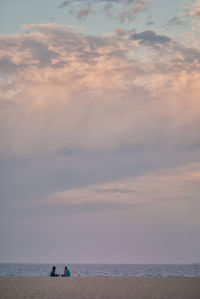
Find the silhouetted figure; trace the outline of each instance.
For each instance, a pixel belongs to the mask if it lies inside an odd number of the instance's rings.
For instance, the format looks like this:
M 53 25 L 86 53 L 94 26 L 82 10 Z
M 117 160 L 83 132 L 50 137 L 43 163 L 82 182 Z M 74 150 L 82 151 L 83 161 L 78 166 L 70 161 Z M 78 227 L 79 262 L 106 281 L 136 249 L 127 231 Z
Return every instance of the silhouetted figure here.
M 56 277 L 60 275 L 56 273 L 56 268 L 57 267 L 53 266 L 50 274 L 51 277 Z
M 66 265 L 64 269 L 64 274 L 62 274 L 62 277 L 70 277 L 70 272 L 68 268 L 67 267 Z

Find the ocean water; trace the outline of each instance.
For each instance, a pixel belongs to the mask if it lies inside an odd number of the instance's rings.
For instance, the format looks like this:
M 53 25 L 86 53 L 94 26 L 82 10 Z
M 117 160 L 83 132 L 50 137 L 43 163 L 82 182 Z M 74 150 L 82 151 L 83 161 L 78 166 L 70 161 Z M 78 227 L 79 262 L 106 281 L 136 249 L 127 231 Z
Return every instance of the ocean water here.
M 69 264 L 67 265 L 70 270 L 72 276 L 99 276 L 122 277 L 200 277 L 200 264 L 172 264 L 174 265 L 158 264 Z M 53 264 L 17 264 L 2 263 L 0 266 L 0 276 L 48 276 L 53 265 Z M 55 264 L 57 273 L 62 274 L 64 269 L 65 264 Z

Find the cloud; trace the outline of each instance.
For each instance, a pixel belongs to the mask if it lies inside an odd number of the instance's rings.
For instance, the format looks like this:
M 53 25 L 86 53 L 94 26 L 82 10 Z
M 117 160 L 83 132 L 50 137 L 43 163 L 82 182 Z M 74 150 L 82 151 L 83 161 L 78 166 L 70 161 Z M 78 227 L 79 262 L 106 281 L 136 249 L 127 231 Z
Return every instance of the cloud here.
M 132 21 L 135 16 L 140 13 L 145 11 L 148 7 L 149 6 L 149 2 L 145 0 L 99 0 L 101 1 L 93 0 L 88 0 L 90 1 L 82 0 L 78 0 L 74 1 L 68 0 L 70 1 L 65 1 L 61 3 L 58 7 L 59 8 L 64 8 L 66 7 L 72 14 L 72 12 L 79 18 L 87 17 L 90 13 L 95 13 L 95 11 L 103 12 L 106 16 L 111 17 L 115 17 L 119 18 L 121 22 L 123 22 L 127 20 Z M 103 9 L 99 8 L 103 5 Z M 82 6 L 81 10 L 80 6 Z
M 50 194 L 45 198 L 35 201 L 21 201 L 13 204 L 20 214 L 20 207 L 24 212 L 24 208 L 28 214 L 33 214 L 39 209 L 42 214 L 47 213 L 48 215 L 63 214 L 70 215 L 84 213 L 99 213 L 111 211 L 138 209 L 149 207 L 154 208 L 174 206 L 179 205 L 191 205 L 191 202 L 200 208 L 200 206 L 196 203 L 199 201 L 200 183 L 200 165 L 198 163 L 161 170 L 152 171 L 146 174 L 136 176 L 107 183 L 93 185 L 83 188 L 67 190 Z
M 71 2 L 72 4 L 72 1 L 66 1 L 62 2 L 58 7 L 61 8 L 68 6 Z
M 200 16 L 200 2 L 199 0 L 195 0 L 193 4 L 191 5 L 190 6 L 189 11 L 189 15 L 195 17 L 199 18 Z
M 199 34 L 200 30 L 199 31 L 200 25 L 200 2 L 199 0 L 195 0 L 191 2 L 193 3 L 187 3 L 187 1 L 185 5 L 183 5 L 181 14 L 185 20 L 189 21 L 189 22 L 191 29 L 191 30 L 188 35 L 189 35 L 189 40 L 187 40 L 187 43 L 194 44 L 199 47 L 199 37 L 195 34 Z
M 142 247 L 147 249 L 148 262 L 153 260 L 148 256 L 153 238 L 155 244 L 174 244 L 180 234 L 185 243 L 177 246 L 177 258 L 183 245 L 187 245 L 192 233 L 195 246 L 190 256 L 194 256 L 199 227 L 199 179 L 200 109 L 199 96 L 200 90 L 199 49 L 178 43 L 174 39 L 163 43 L 153 42 L 143 43 L 130 37 L 141 32 L 118 29 L 112 34 L 92 36 L 87 35 L 82 29 L 54 24 L 32 25 L 25 26 L 30 33 L 26 34 L 0 35 L 0 61 L 2 68 L 0 83 L 0 127 L 1 133 L 0 167 L 3 174 L 0 181 L 1 187 L 1 219 L 6 230 L 4 236 L 5 242 L 24 240 L 30 233 L 29 220 L 32 224 L 32 235 L 37 234 L 43 241 L 52 227 L 49 243 L 54 239 L 67 234 L 62 240 L 70 239 L 73 234 L 78 241 L 72 244 L 72 254 L 75 248 L 81 248 L 83 240 L 105 240 L 105 226 L 110 230 L 106 238 L 111 241 L 107 247 L 110 251 L 110 258 L 119 244 L 131 244 L 127 248 L 131 247 L 128 262 L 132 261 L 136 243 L 145 242 L 138 247 L 138 258 Z M 90 251 L 101 253 L 98 244 Z M 129 241 L 134 229 L 134 242 Z M 170 249 L 174 256 L 174 246 Z M 159 248 L 162 253 L 165 246 Z M 64 229 L 60 235 L 60 227 Z
M 134 1 L 128 1 L 128 3 L 124 9 L 118 12 L 118 13 L 121 23 L 125 22 L 126 20 L 131 21 L 135 18 L 136 15 L 140 13 L 145 11 L 149 7 L 150 3 L 144 0 L 136 0 Z M 133 2 L 132 3 L 132 4 L 129 3 Z
M 191 64 L 192 63 L 196 64 L 198 70 L 200 62 L 200 51 L 198 49 L 190 48 L 180 47 L 179 50 L 182 55 L 184 55 L 184 59 L 185 63 L 187 63 Z
M 172 40 L 168 37 L 163 35 L 157 35 L 154 31 L 148 30 L 149 31 L 144 31 L 139 33 L 135 33 L 131 35 L 131 37 L 133 40 L 137 40 L 142 44 L 148 44 L 152 45 L 157 44 L 163 44 L 168 43 Z
M 0 72 L 5 75 L 6 74 L 11 74 L 15 72 L 17 68 L 17 65 L 16 64 L 12 62 L 12 58 L 10 56 L 6 55 L 4 56 L 2 56 L 0 60 Z
M 145 2 L 146 1 L 142 0 L 94 0 L 89 2 L 98 3 L 112 3 L 110 4 L 114 3 L 117 4 L 115 3 L 127 4 L 125 5 L 132 4 L 134 2 L 139 6 L 144 4 L 140 4 Z M 57 7 L 61 8 L 65 7 L 73 3 L 80 3 L 84 2 L 88 3 L 88 1 L 86 0 L 68 0 L 63 2 Z
M 199 92 L 199 51 L 176 43 L 166 36 L 158 35 L 153 31 L 138 32 L 117 30 L 113 34 L 98 36 L 88 36 L 77 28 L 52 24 L 28 25 L 23 27 L 30 30 L 30 34 L 5 36 L 1 36 L 0 62 L 3 68 L 3 75 L 1 81 L 1 99 L 2 103 L 1 122 L 2 145 L 1 156 L 29 156 L 48 155 L 54 153 L 61 153 L 65 149 L 72 149 L 74 153 L 81 151 L 85 152 L 112 151 L 125 144 L 134 148 L 138 147 L 151 148 L 158 144 L 168 147 L 186 146 L 199 142 L 199 112 L 200 108 L 197 96 Z M 156 45 L 169 45 L 161 48 Z
M 32 58 L 39 62 L 41 66 L 49 65 L 51 64 L 53 59 L 58 58 L 59 54 L 55 52 L 48 49 L 48 46 L 34 39 L 28 38 L 27 38 L 22 41 L 21 49 L 24 51 L 26 51 L 26 49 L 30 50 L 32 53 Z
M 86 18 L 91 12 L 91 7 L 87 7 L 89 8 L 82 9 L 77 12 L 76 17 L 80 19 Z
M 180 16 L 176 16 L 172 18 L 168 21 L 167 25 L 173 25 L 171 26 L 176 25 L 174 26 L 179 25 L 184 25 L 185 24 L 185 20 Z
M 150 25 L 155 25 L 155 23 L 153 21 L 149 20 L 149 22 L 148 20 L 146 24 L 152 26 Z
M 80 205 L 92 202 L 109 202 L 126 204 L 135 206 L 135 204 L 141 205 L 156 204 L 158 200 L 164 198 L 169 201 L 185 199 L 191 200 L 192 197 L 195 200 L 199 198 L 200 184 L 200 165 L 197 163 L 174 168 L 171 168 L 163 170 L 159 170 L 148 173 L 144 175 L 140 175 L 130 178 L 109 183 L 91 186 L 87 188 L 60 192 L 51 195 L 43 200 L 52 203 L 58 203 L 75 205 Z

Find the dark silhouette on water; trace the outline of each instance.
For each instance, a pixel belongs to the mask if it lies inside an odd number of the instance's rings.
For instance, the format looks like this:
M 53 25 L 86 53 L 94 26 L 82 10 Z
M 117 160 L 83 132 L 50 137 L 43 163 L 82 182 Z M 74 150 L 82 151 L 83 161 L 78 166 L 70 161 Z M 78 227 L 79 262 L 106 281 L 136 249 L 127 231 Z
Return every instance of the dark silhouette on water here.
M 70 277 L 70 272 L 68 268 L 67 267 L 66 265 L 64 269 L 64 274 L 62 274 L 62 277 Z
M 56 273 L 56 268 L 57 267 L 53 266 L 50 274 L 51 277 L 55 277 L 60 276 L 60 275 Z

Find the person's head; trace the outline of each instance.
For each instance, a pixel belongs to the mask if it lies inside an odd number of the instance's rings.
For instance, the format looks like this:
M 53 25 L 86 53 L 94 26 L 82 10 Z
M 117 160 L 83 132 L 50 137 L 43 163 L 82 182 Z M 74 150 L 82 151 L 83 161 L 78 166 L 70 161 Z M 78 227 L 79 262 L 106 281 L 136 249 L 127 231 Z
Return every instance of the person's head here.
M 56 267 L 54 266 L 51 268 L 54 270 L 56 270 Z

